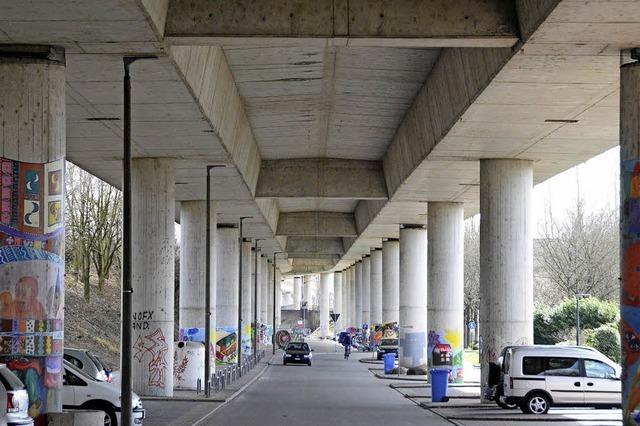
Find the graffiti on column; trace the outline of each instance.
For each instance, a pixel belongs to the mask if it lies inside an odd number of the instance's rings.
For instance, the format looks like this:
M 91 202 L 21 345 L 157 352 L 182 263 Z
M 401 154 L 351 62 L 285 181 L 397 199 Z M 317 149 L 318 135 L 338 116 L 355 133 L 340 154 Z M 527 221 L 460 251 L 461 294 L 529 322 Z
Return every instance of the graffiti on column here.
M 167 357 L 169 348 L 164 335 L 161 329 L 158 328 L 151 333 L 144 336 L 139 335 L 133 346 L 135 352 L 133 356 L 140 363 L 147 359 L 149 372 L 148 385 L 151 387 L 165 388 L 165 382 L 166 372 L 168 365 Z
M 449 381 L 459 383 L 463 382 L 464 376 L 463 372 L 464 362 L 464 354 L 462 336 L 462 331 L 458 330 L 444 329 L 446 330 L 430 330 L 428 334 L 428 346 L 427 350 L 428 362 L 430 368 L 433 364 L 432 356 L 434 349 L 441 345 L 448 345 L 451 349 L 452 354 L 451 361 L 452 365 L 450 374 Z
M 621 314 L 621 327 L 623 354 L 622 362 L 624 366 L 622 379 L 624 383 L 623 390 L 623 418 L 635 417 L 640 411 L 640 338 L 639 334 L 640 328 L 640 161 L 622 161 L 621 166 L 622 191 L 623 196 L 621 213 L 622 263 L 622 286 L 620 294 Z
M 216 362 L 219 364 L 237 363 L 237 354 L 238 348 L 237 335 L 237 331 L 235 327 L 222 327 L 216 329 Z
M 26 163 L 0 157 L 0 277 L 0 360 L 19 376 L 26 385 L 29 397 L 29 414 L 35 418 L 47 412 L 61 411 L 61 405 L 64 294 L 64 236 L 63 209 L 64 160 L 44 164 Z
M 242 331 L 242 354 L 249 357 L 252 353 L 252 345 L 253 331 L 253 327 L 251 323 L 246 323 L 248 324 L 243 324 Z

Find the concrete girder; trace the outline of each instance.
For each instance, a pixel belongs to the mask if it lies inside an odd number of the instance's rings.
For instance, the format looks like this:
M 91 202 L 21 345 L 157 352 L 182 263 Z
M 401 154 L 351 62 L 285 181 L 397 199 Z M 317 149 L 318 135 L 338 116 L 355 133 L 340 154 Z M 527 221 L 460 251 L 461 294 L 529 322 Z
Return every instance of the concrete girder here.
M 453 2 L 445 0 L 396 0 L 392 1 L 376 0 L 277 0 L 240 0 L 232 2 L 224 0 L 211 0 L 195 2 L 188 0 L 170 0 L 164 37 L 173 43 L 220 43 L 220 38 L 237 37 L 255 38 L 260 37 L 272 38 L 275 43 L 297 38 L 333 38 L 337 44 L 361 46 L 428 47 L 438 46 L 499 47 L 513 46 L 518 38 L 518 23 L 514 3 L 508 0 L 494 0 L 484 1 L 464 0 Z
M 387 199 L 388 195 L 381 163 L 376 161 L 330 159 L 313 159 L 269 160 L 262 161 L 260 168 L 260 175 L 257 181 L 256 197 L 287 198 L 293 197 L 310 198 L 345 198 L 383 200 Z
M 279 236 L 300 237 L 357 237 L 357 232 L 353 215 L 348 213 L 326 212 L 310 211 L 312 212 L 305 212 L 281 213 L 278 221 L 278 225 L 276 234 Z
M 311 255 L 320 257 L 324 255 L 328 255 L 331 257 L 344 254 L 344 250 L 341 238 L 321 238 L 299 237 L 289 237 L 287 240 L 286 249 L 290 257 L 305 257 L 305 255 Z

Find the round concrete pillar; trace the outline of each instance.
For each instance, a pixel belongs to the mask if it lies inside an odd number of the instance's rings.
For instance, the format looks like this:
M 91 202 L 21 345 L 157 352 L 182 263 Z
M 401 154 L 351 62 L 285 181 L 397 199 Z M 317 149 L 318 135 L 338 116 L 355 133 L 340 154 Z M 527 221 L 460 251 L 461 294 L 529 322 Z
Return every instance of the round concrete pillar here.
M 503 347 L 507 345 L 533 344 L 533 294 L 532 191 L 533 183 L 532 162 L 524 160 L 499 160 L 481 160 L 480 167 L 480 349 L 482 396 L 487 383 L 489 362 L 496 362 Z
M 350 312 L 350 320 L 349 327 L 358 327 L 357 308 L 356 306 L 357 302 L 357 295 L 356 272 L 356 264 L 353 264 L 350 268 L 349 281 L 350 279 L 350 306 L 349 304 Z
M 399 262 L 400 260 L 399 279 L 400 284 L 399 293 L 399 327 L 400 331 L 399 352 L 399 365 L 407 368 L 416 367 L 426 367 L 427 363 L 427 238 L 427 232 L 424 226 L 414 225 L 405 225 L 400 231 Z
M 149 396 L 173 396 L 174 276 L 175 261 L 174 256 L 175 224 L 175 176 L 173 159 L 145 158 L 132 159 L 132 283 L 133 289 L 132 302 L 133 322 L 132 339 L 133 349 L 132 372 L 133 390 L 140 395 Z
M 205 342 L 205 313 L 206 251 L 206 201 L 182 201 L 180 205 L 180 253 L 179 340 Z M 216 264 L 216 215 L 213 201 L 210 207 L 211 238 L 210 245 L 212 254 L 210 261 L 211 287 L 210 300 L 211 306 L 215 308 Z M 212 315 L 210 321 L 210 330 L 215 331 L 215 315 Z
M 370 300 L 371 318 L 372 330 L 375 325 L 382 325 L 382 249 L 374 249 L 371 251 L 370 282 Z
M 252 355 L 252 343 L 253 303 L 254 296 L 253 293 L 253 273 L 252 244 L 250 240 L 245 239 L 242 243 L 242 306 L 241 310 L 242 324 L 242 354 L 248 356 Z
M 239 288 L 239 229 L 234 226 L 219 225 L 217 229 L 217 274 L 216 297 L 216 361 L 231 364 L 237 363 L 237 347 Z
M 331 338 L 329 330 L 330 311 L 329 306 L 329 299 L 330 289 L 333 284 L 333 273 L 322 273 L 321 276 L 319 302 L 320 324 L 320 338 Z
M 640 62 L 634 61 L 621 66 L 620 73 L 620 187 L 620 209 L 621 231 L 620 235 L 621 273 L 620 305 L 622 336 L 622 397 L 623 419 L 625 425 L 635 425 L 634 414 L 640 410 L 640 388 L 637 383 L 640 372 L 639 350 L 634 340 L 640 333 L 640 303 L 639 292 L 640 272 L 638 268 L 640 256 L 640 193 L 638 184 L 640 180 L 640 131 L 638 124 L 640 117 Z
M 390 239 L 382 242 L 382 271 L 383 275 L 382 286 L 382 323 L 399 322 L 399 240 L 395 239 Z
M 280 327 L 281 321 L 282 297 L 282 277 L 280 269 L 276 269 L 275 275 L 276 273 L 275 283 L 276 287 L 275 290 L 276 298 L 275 302 L 276 302 L 274 309 L 275 309 L 275 316 L 276 320 L 273 329 L 274 334 Z
M 344 321 L 344 312 L 342 307 L 343 301 L 343 272 L 334 272 L 333 283 L 334 294 L 333 303 L 333 314 L 339 314 L 338 320 L 336 321 L 335 328 L 336 333 L 342 330 Z
M 362 271 L 361 275 L 362 285 L 362 294 L 361 298 L 362 310 L 362 320 L 363 324 L 367 324 L 368 327 L 371 327 L 371 291 L 370 280 L 371 260 L 370 255 L 365 255 L 362 262 Z
M 452 363 L 452 373 L 455 382 L 462 382 L 464 377 L 464 344 L 464 318 L 463 314 L 464 304 L 464 211 L 463 203 L 436 202 L 429 202 L 428 207 L 428 311 L 428 357 L 430 367 L 432 363 L 432 351 L 436 345 L 449 345 L 453 351 Z
M 298 276 L 296 276 L 295 278 L 294 276 L 293 289 L 293 304 L 294 310 L 300 310 L 301 308 L 302 292 L 302 277 Z
M 274 326 L 273 322 L 273 318 L 274 300 L 273 301 L 274 293 L 274 267 L 272 262 L 268 259 L 267 268 L 267 283 L 266 306 L 266 315 L 267 333 L 266 338 L 268 342 L 272 342 L 271 336 Z
M 267 310 L 269 296 L 268 292 L 269 270 L 269 265 L 266 257 L 262 255 L 260 259 L 261 271 L 261 278 L 260 283 L 261 285 L 259 303 L 260 301 L 260 316 L 262 323 L 266 326 L 269 322 L 268 314 Z
M 256 310 L 255 314 L 257 323 L 256 325 L 258 334 L 263 321 L 262 312 L 262 294 L 263 278 L 262 257 L 259 252 L 257 253 L 253 252 L 257 257 L 256 269 L 255 274 L 256 274 L 255 281 L 256 288 L 255 291 L 256 299 L 255 306 Z
M 35 395 L 27 409 L 39 421 L 45 421 L 44 414 L 62 411 L 62 353 L 63 349 L 65 274 L 64 258 L 65 148 L 65 54 L 62 48 L 49 48 L 45 55 L 39 55 L 35 48 L 28 46 L 17 46 L 10 58 L 0 54 L 0 156 L 0 175 L 2 198 L 0 205 L 0 222 L 4 228 L 0 236 L 0 290 L 3 302 L 3 344 L 0 353 L 0 362 L 4 363 L 22 379 L 30 395 Z M 45 350 L 44 340 L 50 343 L 49 350 Z M 23 334 L 25 326 L 31 332 Z
M 360 261 L 356 262 L 355 269 L 355 327 L 360 329 L 363 325 L 363 313 L 362 296 L 363 292 L 362 277 L 363 263 L 361 259 Z

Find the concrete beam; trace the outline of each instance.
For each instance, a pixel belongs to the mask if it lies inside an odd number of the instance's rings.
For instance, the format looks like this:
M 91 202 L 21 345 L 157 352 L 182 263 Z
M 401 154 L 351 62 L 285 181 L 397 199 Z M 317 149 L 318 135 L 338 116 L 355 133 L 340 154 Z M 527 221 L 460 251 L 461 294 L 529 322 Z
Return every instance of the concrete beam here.
M 290 257 L 307 257 L 311 255 L 316 257 L 320 257 L 323 255 L 340 255 L 344 254 L 343 244 L 341 238 L 319 238 L 297 237 L 290 237 L 287 239 L 286 250 Z
M 304 212 L 281 213 L 278 222 L 277 235 L 281 236 L 304 237 L 341 237 L 346 236 L 357 237 L 358 234 L 356 228 L 353 214 L 345 213 L 314 211 Z
M 257 184 L 256 197 L 286 198 L 295 197 L 342 198 L 365 199 L 388 199 L 384 176 L 380 162 L 375 161 L 329 159 L 292 159 L 290 160 L 263 160 L 260 166 L 260 173 Z
M 164 37 L 172 43 L 224 44 L 224 38 L 274 37 L 274 41 L 285 41 L 290 38 L 335 38 L 337 43 L 362 46 L 426 47 L 506 47 L 514 45 L 518 38 L 518 23 L 513 2 L 509 0 L 461 0 L 454 2 L 446 0 L 289 0 L 209 0 L 195 2 L 191 0 L 171 0 Z

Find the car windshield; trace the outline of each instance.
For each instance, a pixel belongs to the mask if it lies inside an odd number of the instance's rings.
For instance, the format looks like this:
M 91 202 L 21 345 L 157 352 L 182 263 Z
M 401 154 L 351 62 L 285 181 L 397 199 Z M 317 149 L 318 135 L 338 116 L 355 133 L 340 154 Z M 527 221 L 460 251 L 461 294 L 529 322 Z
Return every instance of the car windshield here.
M 65 360 L 64 363 L 65 367 L 66 367 L 74 374 L 78 376 L 80 376 L 84 379 L 89 380 L 95 382 L 102 382 L 94 377 L 89 376 L 88 374 L 74 366 L 73 364 Z
M 396 345 L 398 345 L 398 339 L 384 339 L 381 341 L 381 345 L 391 346 Z
M 287 348 L 287 350 L 294 350 L 309 351 L 309 347 L 307 343 L 297 343 L 293 342 L 295 343 L 290 343 Z
M 4 367 L 0 369 L 0 380 L 6 389 L 14 391 L 17 390 L 21 390 L 25 389 L 25 387 L 21 380 L 11 371 L 8 368 Z

